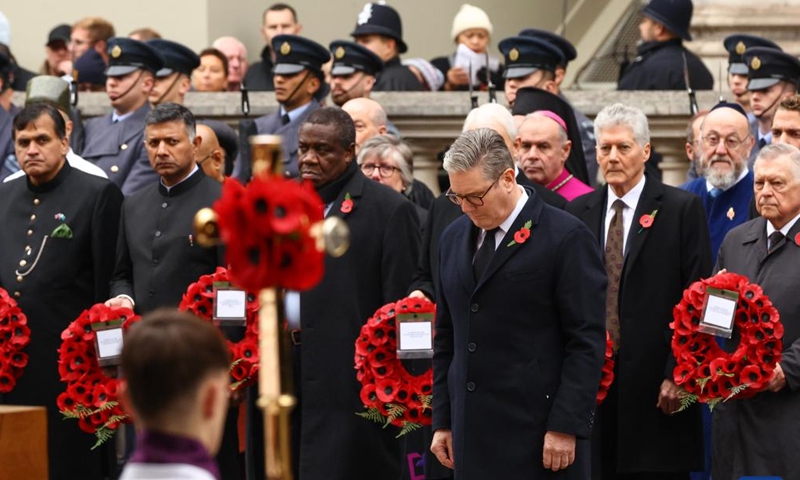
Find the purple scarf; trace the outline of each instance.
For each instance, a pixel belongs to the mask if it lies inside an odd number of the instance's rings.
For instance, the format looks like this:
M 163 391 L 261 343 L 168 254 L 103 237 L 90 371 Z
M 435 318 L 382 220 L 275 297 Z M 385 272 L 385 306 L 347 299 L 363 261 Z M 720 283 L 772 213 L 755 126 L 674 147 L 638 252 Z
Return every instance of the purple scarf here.
M 160 464 L 186 464 L 201 468 L 212 474 L 216 479 L 220 479 L 218 466 L 206 449 L 199 441 L 192 439 L 154 431 L 145 430 L 137 433 L 136 449 L 128 462 L 133 463 Z

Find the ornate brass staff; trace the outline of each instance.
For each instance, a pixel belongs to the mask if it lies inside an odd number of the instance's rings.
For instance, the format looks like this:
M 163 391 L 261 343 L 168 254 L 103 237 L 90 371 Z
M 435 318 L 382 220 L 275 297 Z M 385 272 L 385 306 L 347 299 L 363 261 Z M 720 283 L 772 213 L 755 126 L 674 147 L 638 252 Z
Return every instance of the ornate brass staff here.
M 293 387 L 292 352 L 288 333 L 283 326 L 283 293 L 279 285 L 268 285 L 260 291 L 259 330 L 260 372 L 259 376 L 260 394 L 258 406 L 264 410 L 266 471 L 268 480 L 293 480 L 291 456 L 290 415 L 296 403 Z M 282 137 L 271 135 L 250 136 L 253 176 L 266 179 L 280 177 L 282 170 L 281 149 Z M 345 253 L 349 245 L 349 231 L 346 224 L 338 217 L 330 217 L 312 226 L 312 234 L 317 240 L 317 249 L 338 257 Z M 195 229 L 198 242 L 209 244 L 218 241 L 219 236 L 216 213 L 211 209 L 203 209 L 195 216 Z

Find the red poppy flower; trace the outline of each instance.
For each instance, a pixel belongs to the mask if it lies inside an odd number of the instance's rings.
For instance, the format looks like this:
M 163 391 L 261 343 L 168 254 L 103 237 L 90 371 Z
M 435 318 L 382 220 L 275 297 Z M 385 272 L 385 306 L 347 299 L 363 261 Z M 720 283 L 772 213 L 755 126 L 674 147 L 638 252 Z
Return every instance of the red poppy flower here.
M 749 387 L 757 391 L 763 387 L 767 381 L 759 367 L 755 365 L 748 365 L 742 369 L 739 379 L 740 384 L 748 384 Z
M 525 243 L 530 236 L 530 230 L 527 228 L 523 227 L 515 233 L 513 238 L 516 243 L 521 244 Z
M 28 361 L 28 356 L 26 353 L 18 351 L 10 354 L 8 359 L 11 366 L 17 369 L 22 369 L 27 365 Z
M 398 380 L 391 378 L 376 379 L 376 394 L 379 400 L 386 403 L 393 402 L 395 399 L 399 384 Z
M 686 383 L 689 379 L 693 377 L 695 369 L 687 365 L 682 363 L 675 367 L 673 372 L 673 376 L 674 380 L 677 385 L 682 385 Z
M 8 371 L 4 369 L 0 369 L 0 393 L 7 393 L 11 391 L 16 385 L 16 380 L 12 374 Z
M 346 198 L 342 203 L 340 210 L 341 212 L 346 214 L 351 212 L 354 206 L 354 202 L 351 198 Z M 349 193 L 348 196 L 349 197 Z
M 639 222 L 642 228 L 648 228 L 652 226 L 654 220 L 654 216 L 649 214 L 645 214 L 640 217 L 640 218 Z
M 368 384 L 363 386 L 360 392 L 360 397 L 362 402 L 364 406 L 369 407 L 373 406 L 377 403 L 378 399 L 376 391 L 376 384 Z
M 396 370 L 393 363 L 388 363 L 384 365 L 372 365 L 371 370 L 375 378 L 383 378 L 387 377 L 392 376 L 396 373 Z

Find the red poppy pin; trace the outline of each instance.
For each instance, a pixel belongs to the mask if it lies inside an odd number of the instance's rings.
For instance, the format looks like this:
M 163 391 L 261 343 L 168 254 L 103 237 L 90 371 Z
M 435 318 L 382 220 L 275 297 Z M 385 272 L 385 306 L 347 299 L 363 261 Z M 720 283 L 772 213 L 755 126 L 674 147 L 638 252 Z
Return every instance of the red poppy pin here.
M 651 227 L 657 214 L 658 210 L 655 210 L 649 214 L 645 214 L 640 217 L 639 221 L 641 228 L 638 233 L 641 233 L 643 230 Z
M 526 242 L 531 235 L 530 230 L 533 221 L 529 220 L 514 234 L 514 240 L 513 240 L 507 244 L 507 248 L 513 246 L 517 244 L 522 244 Z
M 794 238 L 795 243 L 796 245 L 800 246 L 800 233 L 798 233 Z
M 354 203 L 349 193 L 346 193 L 344 201 L 342 203 L 340 210 L 341 212 L 346 214 L 351 212 L 354 206 Z

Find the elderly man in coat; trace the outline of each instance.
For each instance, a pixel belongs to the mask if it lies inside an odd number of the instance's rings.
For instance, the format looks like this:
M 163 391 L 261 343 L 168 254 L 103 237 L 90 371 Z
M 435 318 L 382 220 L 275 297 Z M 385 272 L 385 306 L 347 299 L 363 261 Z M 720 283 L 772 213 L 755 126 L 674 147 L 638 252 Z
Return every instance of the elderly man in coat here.
M 738 226 L 727 235 L 719 252 L 716 269 L 744 275 L 760 286 L 779 311 L 784 328 L 782 357 L 765 391 L 750 399 L 728 401 L 715 408 L 713 416 L 713 439 L 712 478 L 721 480 L 736 479 L 745 476 L 773 476 L 788 480 L 800 480 L 797 458 L 800 442 L 796 427 L 800 414 L 800 296 L 800 278 L 796 273 L 800 261 L 800 150 L 788 144 L 773 144 L 760 151 L 755 164 L 755 196 L 760 217 Z
M 444 163 L 452 184 L 448 197 L 465 212 L 443 232 L 440 245 L 440 282 L 434 351 L 433 439 L 431 449 L 441 463 L 455 470 L 455 479 L 502 479 L 590 478 L 589 444 L 605 343 L 603 310 L 606 280 L 599 248 L 588 228 L 572 216 L 545 204 L 534 190 L 516 184 L 512 157 L 501 136 L 494 130 L 483 128 L 462 133 L 447 153 Z

